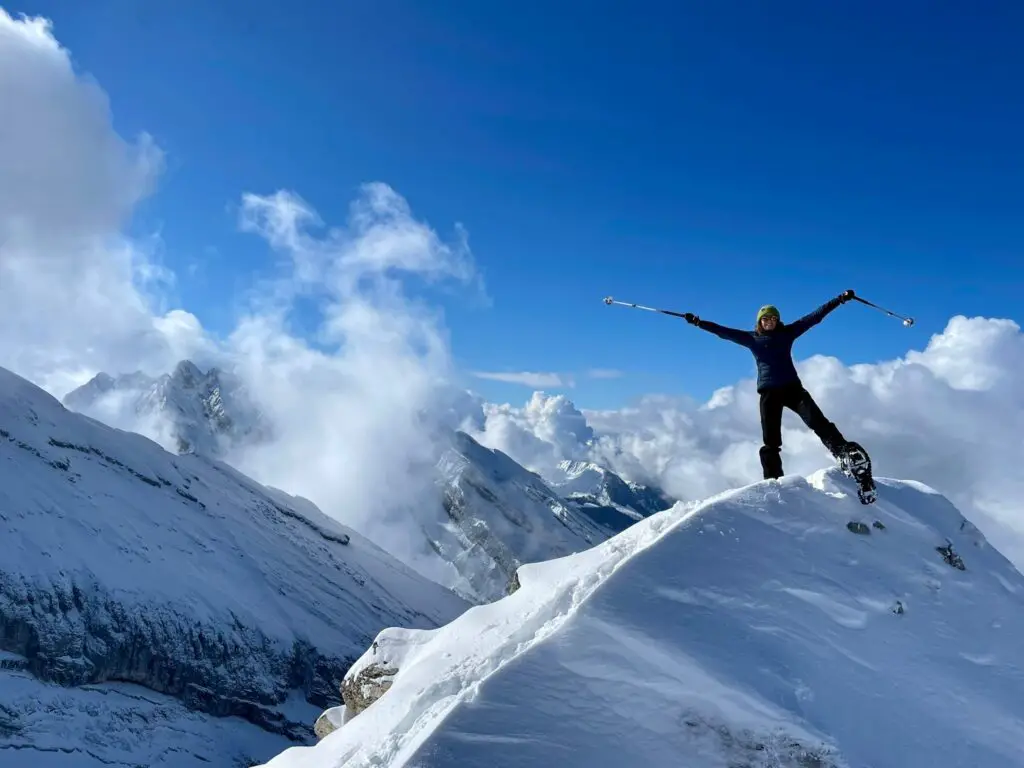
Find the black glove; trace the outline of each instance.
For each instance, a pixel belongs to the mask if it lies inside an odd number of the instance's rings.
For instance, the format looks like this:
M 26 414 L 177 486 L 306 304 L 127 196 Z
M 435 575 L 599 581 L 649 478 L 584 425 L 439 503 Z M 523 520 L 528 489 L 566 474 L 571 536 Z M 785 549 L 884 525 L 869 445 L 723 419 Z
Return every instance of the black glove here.
M 690 312 L 685 312 L 683 317 L 687 322 L 693 325 L 697 325 L 699 322 L 699 317 Z
M 841 303 L 845 303 L 853 299 L 855 295 L 853 289 L 847 289 L 837 297 Z

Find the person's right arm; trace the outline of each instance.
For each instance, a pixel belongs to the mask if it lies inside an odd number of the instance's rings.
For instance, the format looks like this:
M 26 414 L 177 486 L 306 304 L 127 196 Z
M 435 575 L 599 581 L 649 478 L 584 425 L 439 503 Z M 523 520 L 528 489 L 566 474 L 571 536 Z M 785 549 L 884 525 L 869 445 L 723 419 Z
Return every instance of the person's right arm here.
M 723 326 L 707 320 L 703 320 L 691 313 L 686 313 L 685 319 L 690 323 L 700 328 L 716 335 L 724 339 L 748 348 L 752 347 L 753 332 Z

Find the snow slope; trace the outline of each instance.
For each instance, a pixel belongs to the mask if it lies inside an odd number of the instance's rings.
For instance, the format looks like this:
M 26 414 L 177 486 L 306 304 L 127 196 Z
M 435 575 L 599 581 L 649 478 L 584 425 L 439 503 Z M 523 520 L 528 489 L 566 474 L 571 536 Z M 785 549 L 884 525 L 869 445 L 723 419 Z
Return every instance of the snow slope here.
M 73 686 L 114 681 L 134 683 L 177 699 L 190 709 L 223 716 L 233 715 L 298 741 L 313 738 L 307 709 L 294 716 L 296 697 L 321 709 L 337 699 L 341 674 L 380 630 L 387 626 L 434 627 L 459 615 L 468 605 L 448 590 L 426 580 L 354 532 L 329 519 L 308 502 L 263 487 L 225 465 L 193 455 L 174 456 L 140 435 L 118 431 L 71 411 L 28 382 L 0 368 L 0 649 L 17 669 L 44 681 Z M 0 685 L 0 708 L 11 708 L 12 686 Z M 11 743 L 0 727 L 0 751 Z
M 879 479 L 879 501 L 871 507 L 860 506 L 850 480 L 830 468 L 810 476 L 763 482 L 651 516 L 589 551 L 519 569 L 520 590 L 498 602 L 472 608 L 456 620 L 434 631 L 385 630 L 349 673 L 350 678 L 377 668 L 393 672 L 393 687 L 367 709 L 347 719 L 334 709 L 328 715 L 340 728 L 312 747 L 291 748 L 267 764 L 267 768 L 487 766 L 791 768 L 1013 768 L 1024 766 L 1024 579 L 945 498 L 914 482 Z M 939 548 L 954 547 L 947 560 Z

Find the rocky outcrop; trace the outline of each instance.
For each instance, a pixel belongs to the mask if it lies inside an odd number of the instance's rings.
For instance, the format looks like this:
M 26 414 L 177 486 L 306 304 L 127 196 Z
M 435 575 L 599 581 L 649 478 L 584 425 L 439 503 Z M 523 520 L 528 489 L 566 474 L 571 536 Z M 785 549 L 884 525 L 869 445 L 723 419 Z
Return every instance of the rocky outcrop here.
M 718 753 L 728 759 L 728 765 L 732 768 L 846 768 L 831 748 L 823 744 L 809 744 L 780 730 L 761 732 L 745 729 L 731 729 L 723 723 L 713 721 L 696 713 L 692 713 L 683 720 L 688 738 L 696 742 L 714 744 Z
M 344 678 L 341 687 L 342 697 L 350 717 L 356 716 L 370 706 L 389 690 L 398 671 L 398 667 L 374 662 L 364 667 L 355 674 Z
M 167 605 L 122 603 L 98 586 L 69 578 L 43 588 L 24 577 L 0 571 L 0 649 L 21 656 L 19 667 L 46 681 L 69 687 L 112 681 L 136 683 L 178 699 L 191 709 L 217 716 L 238 716 L 269 731 L 303 742 L 309 738 L 308 724 L 289 721 L 274 708 L 297 689 L 310 704 L 326 708 L 337 701 L 338 684 L 354 659 L 326 657 L 309 645 L 297 641 L 288 647 L 265 636 L 258 628 L 237 623 L 228 626 L 206 624 Z
M 317 719 L 314 724 L 314 733 L 318 741 L 321 740 L 339 728 L 343 723 L 343 707 L 333 707 L 323 712 Z
M 340 689 L 344 705 L 332 707 L 322 712 L 315 722 L 313 730 L 318 742 L 344 725 L 349 720 L 367 709 L 389 690 L 398 671 L 397 667 L 374 663 L 363 668 L 356 673 L 343 679 Z
M 376 640 L 367 651 L 349 670 L 341 682 L 340 690 L 343 706 L 333 707 L 322 712 L 314 724 L 314 732 L 319 741 L 342 726 L 345 722 L 357 716 L 377 701 L 390 689 L 399 670 L 398 664 L 391 657 L 392 648 L 390 644 L 381 652 L 379 661 L 369 661 L 370 656 L 377 656 L 381 648 Z

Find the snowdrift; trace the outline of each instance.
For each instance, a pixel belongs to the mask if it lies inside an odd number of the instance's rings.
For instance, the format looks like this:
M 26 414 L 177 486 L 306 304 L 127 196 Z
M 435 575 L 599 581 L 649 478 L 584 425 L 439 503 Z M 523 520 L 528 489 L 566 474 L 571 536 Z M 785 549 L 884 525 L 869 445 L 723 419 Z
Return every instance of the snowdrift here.
M 879 478 L 879 502 L 867 508 L 858 503 L 854 483 L 831 468 L 812 475 L 767 481 L 653 515 L 589 551 L 519 568 L 519 591 L 493 604 L 474 607 L 446 626 L 432 630 L 385 630 L 347 674 L 348 705 L 377 686 L 387 692 L 361 712 L 345 707 L 325 712 L 321 719 L 336 729 L 313 747 L 292 747 L 267 764 L 267 768 L 494 766 L 753 768 L 953 768 L 1011 768 L 1024 765 L 1024 579 L 944 497 L 917 483 Z

